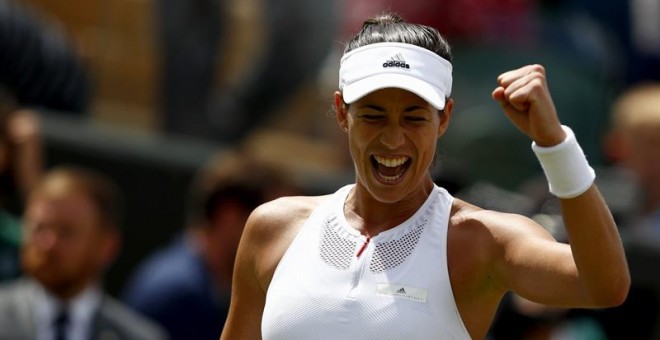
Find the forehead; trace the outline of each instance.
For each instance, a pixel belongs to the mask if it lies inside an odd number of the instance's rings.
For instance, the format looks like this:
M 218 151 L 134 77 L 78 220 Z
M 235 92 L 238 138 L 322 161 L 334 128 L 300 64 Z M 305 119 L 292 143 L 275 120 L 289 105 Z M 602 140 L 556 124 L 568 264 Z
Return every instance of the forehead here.
M 355 102 L 357 104 L 371 104 L 375 103 L 390 104 L 403 104 L 408 105 L 412 104 L 420 106 L 427 106 L 431 107 L 432 105 L 416 94 L 407 90 L 396 88 L 384 88 L 372 92 L 366 95 Z
M 46 220 L 53 222 L 65 222 L 69 223 L 79 221 L 89 221 L 97 218 L 97 210 L 87 195 L 78 191 L 64 191 L 60 192 L 44 192 L 36 193 L 29 198 L 26 217 L 29 220 L 33 219 Z

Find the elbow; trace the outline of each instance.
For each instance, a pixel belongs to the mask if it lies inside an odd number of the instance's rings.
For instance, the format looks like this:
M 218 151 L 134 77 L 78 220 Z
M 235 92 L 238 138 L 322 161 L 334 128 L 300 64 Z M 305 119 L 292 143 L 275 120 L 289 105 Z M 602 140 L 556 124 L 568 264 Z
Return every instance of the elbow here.
M 614 302 L 613 306 L 618 306 L 623 304 L 626 300 L 630 289 L 631 283 L 631 279 L 629 273 L 626 273 L 625 277 L 621 279 L 621 283 L 617 286 L 615 293 L 616 298 Z
M 631 281 L 630 277 L 628 273 L 625 274 L 615 280 L 612 281 L 610 285 L 608 285 L 608 289 L 604 290 L 594 301 L 596 306 L 602 308 L 607 308 L 616 307 L 622 305 L 626 300 L 630 289 Z

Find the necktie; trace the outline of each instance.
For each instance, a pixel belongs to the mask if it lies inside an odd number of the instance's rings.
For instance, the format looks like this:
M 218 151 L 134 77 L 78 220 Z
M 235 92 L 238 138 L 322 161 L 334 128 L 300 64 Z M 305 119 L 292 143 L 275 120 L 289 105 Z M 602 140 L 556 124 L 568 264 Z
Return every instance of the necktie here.
M 70 322 L 68 310 L 65 308 L 61 308 L 56 316 L 54 320 L 54 340 L 67 340 L 67 329 Z

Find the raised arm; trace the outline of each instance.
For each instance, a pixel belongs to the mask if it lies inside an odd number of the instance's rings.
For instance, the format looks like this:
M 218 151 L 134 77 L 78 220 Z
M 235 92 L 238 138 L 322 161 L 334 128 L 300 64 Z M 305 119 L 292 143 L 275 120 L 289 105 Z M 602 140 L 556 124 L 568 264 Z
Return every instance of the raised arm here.
M 505 259 L 502 272 L 503 280 L 509 288 L 523 296 L 542 303 L 554 305 L 589 307 L 603 307 L 621 304 L 626 298 L 630 283 L 630 278 L 623 248 L 616 225 L 604 200 L 593 182 L 594 176 L 571 130 L 561 125 L 548 89 L 544 67 L 537 65 L 530 65 L 503 74 L 498 77 L 498 86 L 491 94 L 514 125 L 533 140 L 534 148 L 549 181 L 550 191 L 560 198 L 563 216 L 570 247 L 555 242 L 550 238 L 534 232 L 524 233 L 518 236 L 505 237 Z

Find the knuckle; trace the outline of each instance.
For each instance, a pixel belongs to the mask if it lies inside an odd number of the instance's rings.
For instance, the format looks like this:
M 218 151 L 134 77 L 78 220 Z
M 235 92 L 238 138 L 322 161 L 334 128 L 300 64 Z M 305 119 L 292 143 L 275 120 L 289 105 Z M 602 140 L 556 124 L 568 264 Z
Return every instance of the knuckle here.
M 539 89 L 543 88 L 543 79 L 539 77 L 537 77 L 530 81 L 530 85 L 535 89 Z
M 544 66 L 543 66 L 539 64 L 534 64 L 530 66 L 534 72 L 539 72 L 537 73 L 545 74 L 545 70 Z

